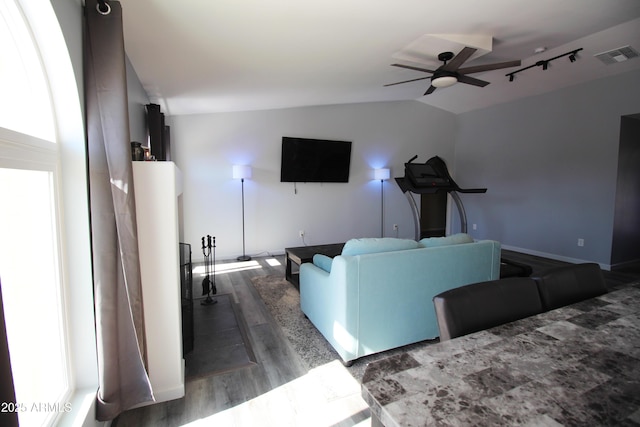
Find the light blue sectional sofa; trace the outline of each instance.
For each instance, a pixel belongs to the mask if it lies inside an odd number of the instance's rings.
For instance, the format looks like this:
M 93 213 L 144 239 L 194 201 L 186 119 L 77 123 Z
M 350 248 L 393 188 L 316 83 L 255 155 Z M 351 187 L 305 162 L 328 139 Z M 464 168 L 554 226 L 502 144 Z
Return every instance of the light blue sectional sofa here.
M 500 270 L 500 242 L 487 240 L 474 242 L 466 233 L 447 237 L 424 239 L 419 241 L 391 238 L 352 239 L 346 243 L 341 254 L 332 259 L 322 255 L 315 255 L 313 263 L 303 263 L 300 268 L 300 302 L 302 311 L 335 349 L 346 365 L 361 357 L 417 342 L 438 337 L 438 327 L 432 299 L 441 292 L 467 284 L 498 279 Z

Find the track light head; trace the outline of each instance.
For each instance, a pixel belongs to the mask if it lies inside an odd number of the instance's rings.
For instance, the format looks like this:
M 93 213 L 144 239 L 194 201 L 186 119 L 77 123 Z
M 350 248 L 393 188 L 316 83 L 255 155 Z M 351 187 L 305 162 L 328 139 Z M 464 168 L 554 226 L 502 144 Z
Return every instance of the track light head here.
M 509 76 L 509 82 L 513 82 L 514 80 L 514 76 L 515 75 L 511 74 Z
M 543 70 L 547 70 L 548 68 L 548 66 L 549 60 L 541 60 L 535 63 L 536 66 L 541 66 Z
M 570 62 L 575 62 L 576 60 L 575 53 L 571 53 L 573 54 L 569 55 L 569 58 Z

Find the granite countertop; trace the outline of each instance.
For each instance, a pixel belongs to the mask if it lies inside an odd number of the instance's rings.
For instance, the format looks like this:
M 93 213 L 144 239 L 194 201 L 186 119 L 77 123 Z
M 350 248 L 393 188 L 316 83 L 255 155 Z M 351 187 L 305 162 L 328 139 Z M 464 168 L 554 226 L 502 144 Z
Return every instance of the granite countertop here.
M 371 408 L 373 423 L 380 422 L 385 426 L 464 425 L 640 425 L 640 284 L 635 284 L 598 297 L 511 323 L 373 362 L 366 369 L 362 383 L 362 395 Z

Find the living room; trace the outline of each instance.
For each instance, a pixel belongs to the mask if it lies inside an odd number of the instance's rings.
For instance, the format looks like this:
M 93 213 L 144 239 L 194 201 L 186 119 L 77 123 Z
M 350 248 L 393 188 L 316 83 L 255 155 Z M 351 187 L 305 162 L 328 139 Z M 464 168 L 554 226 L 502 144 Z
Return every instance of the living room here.
M 487 194 L 461 195 L 468 215 L 469 231 L 475 238 L 494 238 L 510 249 L 572 262 L 593 261 L 605 268 L 640 258 L 629 242 L 624 243 L 625 250 L 612 259 L 613 244 L 629 238 L 620 238 L 622 227 L 626 236 L 640 234 L 636 224 L 616 225 L 616 212 L 637 206 L 631 194 L 619 194 L 628 201 L 616 204 L 618 174 L 629 175 L 618 169 L 621 117 L 640 113 L 637 94 L 638 64 L 634 60 L 591 69 L 597 59 L 582 51 L 574 63 L 563 57 L 551 63 L 547 71 L 537 67 L 518 74 L 510 83 L 501 70 L 495 72 L 503 78 L 482 89 L 460 85 L 417 99 L 302 106 L 263 108 L 243 112 L 239 101 L 248 97 L 243 91 L 238 100 L 220 96 L 211 99 L 208 113 L 199 94 L 189 106 L 187 94 L 168 99 L 150 96 L 150 102 L 165 103 L 166 124 L 171 128 L 172 158 L 182 171 L 184 182 L 182 239 L 195 244 L 204 234 L 216 235 L 220 258 L 231 259 L 243 253 L 241 182 L 232 178 L 232 167 L 237 164 L 252 166 L 253 176 L 244 183 L 246 252 L 251 255 L 281 253 L 285 247 L 341 242 L 353 237 L 371 236 L 414 237 L 410 206 L 393 179 L 404 175 L 404 163 L 417 154 L 422 162 L 435 155 L 442 157 L 460 186 L 488 188 Z M 353 141 L 349 183 L 280 183 L 281 141 L 284 136 Z M 523 66 L 543 57 L 549 58 L 583 46 L 595 54 L 609 45 L 625 45 L 637 38 L 637 20 L 631 20 L 523 59 Z M 372 178 L 374 168 L 390 168 L 392 178 L 381 185 Z M 448 232 L 457 232 L 460 228 L 454 204 L 448 211 Z M 134 119 L 144 120 L 142 101 L 130 107 Z M 423 89 L 420 82 L 407 85 L 411 91 Z M 139 83 L 138 101 L 148 95 Z M 139 40 L 132 49 L 138 56 L 142 47 Z M 442 96 L 431 103 L 430 95 Z M 187 111 L 179 115 L 170 111 Z
M 613 78 L 600 80 L 458 116 L 415 101 L 408 101 L 309 107 L 253 112 L 220 113 L 169 117 L 176 162 L 184 176 L 184 233 L 186 242 L 197 242 L 201 235 L 211 234 L 218 237 L 220 256 L 230 258 L 242 254 L 241 194 L 239 181 L 232 178 L 232 165 L 241 163 L 253 166 L 253 177 L 245 181 L 247 254 L 282 253 L 284 247 L 341 242 L 351 237 L 380 236 L 380 182 L 373 180 L 373 169 L 382 167 L 391 168 L 391 177 L 404 177 L 404 163 L 417 154 L 422 162 L 435 155 L 442 156 L 459 186 L 489 188 L 486 194 L 461 194 L 467 212 L 470 234 L 479 239 L 490 238 L 500 241 L 504 246 L 534 254 L 571 261 L 592 261 L 610 267 L 617 174 L 617 162 L 621 116 L 638 112 L 637 71 Z M 280 183 L 281 140 L 284 135 L 354 141 L 349 184 Z M 398 224 L 398 237 L 412 238 L 414 227 L 409 204 L 393 179 L 384 182 L 384 236 L 397 237 L 391 225 Z M 450 217 L 450 232 L 460 231 L 454 205 Z M 298 235 L 299 229 L 305 231 L 304 243 Z M 584 246 L 576 245 L 579 238 L 584 239 Z
M 638 50 L 638 13 L 597 24 L 595 33 L 552 47 L 536 57 L 531 50 L 517 54 L 526 66 L 539 57 L 551 58 L 601 38 L 607 42 L 596 43 L 573 62 L 565 58 L 554 61 L 547 71 L 537 68 L 524 71 L 510 83 L 503 69 L 486 89 L 461 84 L 435 92 L 440 98 L 431 105 L 429 96 L 421 97 L 429 83 L 411 83 L 394 99 L 323 102 L 226 111 L 218 105 L 209 112 L 178 113 L 142 74 L 143 67 L 132 58 L 127 65 L 131 140 L 146 140 L 145 103 L 163 103 L 171 131 L 172 157 L 183 176 L 181 240 L 194 245 L 194 261 L 200 261 L 199 243 L 202 235 L 216 235 L 219 259 L 232 260 L 245 251 L 253 257 L 282 254 L 285 247 L 341 242 L 353 237 L 378 236 L 413 238 L 413 222 L 409 205 L 393 179 L 404 174 L 404 163 L 417 154 L 422 162 L 435 155 L 442 157 L 461 187 L 487 187 L 488 193 L 461 195 L 468 215 L 469 232 L 474 238 L 499 240 L 505 249 L 571 262 L 595 262 L 605 269 L 640 259 L 638 240 L 640 234 L 637 219 L 637 191 L 629 191 L 622 176 L 637 184 L 638 175 L 619 168 L 623 160 L 637 159 L 638 145 L 621 142 L 622 121 L 637 122 L 640 111 L 640 66 L 637 58 L 602 68 L 595 77 L 583 78 L 580 69 L 595 60 L 594 53 L 631 44 Z M 280 183 L 281 141 L 284 136 L 345 140 L 353 142 L 349 183 Z M 64 33 L 78 87 L 82 87 L 82 6 L 74 0 L 52 2 Z M 75 361 L 82 360 L 83 369 L 75 374 L 80 386 L 95 387 L 95 359 L 83 356 L 95 350 L 93 332 L 86 332 L 72 344 Z M 81 257 L 68 256 L 85 269 L 81 280 L 73 281 L 72 290 L 91 289 L 86 235 L 76 250 L 87 252 Z M 531 86 L 526 77 L 545 73 L 527 96 L 489 101 L 495 93 L 503 93 L 504 87 Z M 69 316 L 72 325 L 92 325 L 92 295 L 83 295 L 84 317 Z M 244 201 L 240 182 L 232 178 L 233 165 L 251 165 L 254 174 L 244 182 Z M 453 203 L 448 212 L 448 233 L 458 232 L 460 227 Z M 372 174 L 375 168 L 390 168 L 392 178 L 381 183 Z M 573 82 L 558 84 L 555 72 L 576 76 Z M 73 228 L 72 209 L 67 209 L 67 229 Z M 123 0 L 125 18 L 128 8 L 140 7 Z M 393 57 L 378 58 L 388 69 Z M 377 87 L 392 81 L 385 78 L 370 84 Z M 84 180 L 83 167 L 72 179 Z M 193 98 L 193 105 L 207 105 L 207 101 Z M 281 90 L 295 99 L 295 90 Z M 77 153 L 81 153 L 84 141 L 80 137 Z M 246 222 L 246 236 L 243 240 L 243 217 Z M 461 107 L 449 106 L 455 99 Z

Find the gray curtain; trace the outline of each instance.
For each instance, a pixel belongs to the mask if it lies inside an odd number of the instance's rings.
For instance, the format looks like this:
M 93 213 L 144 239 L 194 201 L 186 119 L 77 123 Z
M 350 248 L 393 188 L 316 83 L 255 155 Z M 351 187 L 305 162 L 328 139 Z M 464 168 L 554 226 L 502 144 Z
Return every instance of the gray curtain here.
M 99 369 L 99 389 L 97 393 L 96 419 L 102 421 L 111 420 L 133 405 L 154 400 L 145 366 L 145 349 L 142 298 L 132 177 L 124 46 L 122 26 L 122 10 L 119 2 L 109 1 L 110 12 L 106 14 L 99 13 L 96 0 L 86 0 L 85 15 L 85 84 L 92 248 L 97 345 Z

